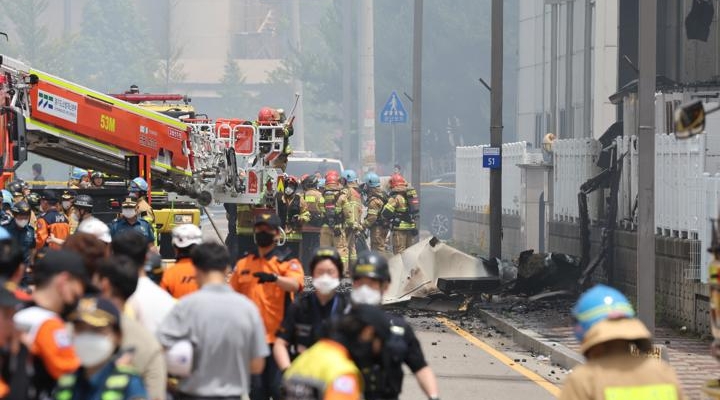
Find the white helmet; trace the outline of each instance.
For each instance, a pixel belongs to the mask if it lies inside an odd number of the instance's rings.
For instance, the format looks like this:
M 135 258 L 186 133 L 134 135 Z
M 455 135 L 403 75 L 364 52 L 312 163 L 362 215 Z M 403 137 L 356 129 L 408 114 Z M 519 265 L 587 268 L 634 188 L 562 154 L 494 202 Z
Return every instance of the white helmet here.
M 172 244 L 176 247 L 181 248 L 185 248 L 191 245 L 196 245 L 202 243 L 202 232 L 199 227 L 193 224 L 183 224 L 175 227 L 172 231 Z
M 168 373 L 169 375 L 183 378 L 191 375 L 193 362 L 193 347 L 191 342 L 187 340 L 181 340 L 169 348 L 166 352 L 166 361 Z
M 111 240 L 110 229 L 106 224 L 100 220 L 96 218 L 91 218 L 81 222 L 76 231 L 86 233 L 93 235 L 100 240 L 106 243 L 111 243 L 112 239 Z

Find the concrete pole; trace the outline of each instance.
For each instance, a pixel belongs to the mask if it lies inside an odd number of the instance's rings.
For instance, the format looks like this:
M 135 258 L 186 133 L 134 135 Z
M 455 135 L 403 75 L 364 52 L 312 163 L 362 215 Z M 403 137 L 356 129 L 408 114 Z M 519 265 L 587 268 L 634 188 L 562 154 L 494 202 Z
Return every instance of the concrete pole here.
M 359 175 L 370 170 L 375 170 L 376 166 L 375 151 L 375 142 L 374 67 L 374 51 L 373 10 L 374 0 L 358 0 L 359 11 L 358 16 L 358 49 L 359 53 L 358 80 L 358 93 L 359 97 L 358 112 L 358 121 L 360 165 L 362 171 L 358 171 Z
M 574 14 L 574 0 L 569 0 L 566 5 L 566 51 L 565 76 L 566 80 L 565 87 L 565 121 L 566 133 L 573 135 L 567 137 L 576 137 L 573 127 L 573 109 L 572 105 L 573 87 L 573 50 L 574 26 L 573 22 Z
M 423 23 L 423 0 L 415 0 L 414 5 L 413 36 L 413 91 L 411 131 L 411 143 L 412 164 L 411 184 L 418 192 L 420 196 L 421 152 L 422 126 L 421 124 L 422 108 L 422 45 Z
M 637 253 L 637 293 L 638 315 L 652 333 L 655 328 L 655 273 L 656 269 L 655 254 L 654 188 L 655 154 L 655 134 L 654 119 L 656 79 L 656 25 L 657 5 L 656 0 L 640 0 L 639 7 L 639 47 L 638 66 L 640 70 L 638 88 L 638 99 L 639 103 L 638 126 L 639 175 Z
M 558 4 L 551 4 L 551 15 L 550 62 L 550 112 L 551 116 L 550 131 L 555 134 L 557 138 L 560 138 L 557 123 L 557 107 L 558 97 L 557 93 L 558 79 L 558 67 L 557 63 L 558 49 Z
M 300 96 L 295 112 L 294 133 L 292 141 L 297 150 L 305 150 L 304 119 L 304 112 L 303 105 L 304 101 L 303 88 L 303 82 L 296 76 L 293 83 L 295 93 Z M 301 52 L 301 32 L 300 28 L 301 24 L 300 17 L 300 0 L 291 0 L 291 5 L 292 45 L 298 54 Z
M 342 160 L 346 163 L 351 163 L 351 136 L 353 115 L 352 108 L 352 52 L 353 48 L 352 37 L 352 3 L 349 1 L 341 1 L 342 7 L 343 34 L 342 55 L 343 59 L 342 70 L 342 91 L 343 113 L 342 146 Z
M 593 4 L 592 0 L 585 0 L 585 13 L 584 17 L 585 21 L 584 44 L 584 57 L 583 64 L 584 68 L 583 79 L 584 79 L 583 86 L 583 137 L 592 137 L 592 106 L 591 108 L 592 98 L 591 55 L 592 41 L 592 10 Z
M 491 45 L 491 124 L 490 128 L 491 134 L 491 146 L 499 148 L 502 156 L 502 110 L 503 88 L 503 0 L 492 0 L 491 23 L 492 40 Z M 490 189 L 489 193 L 490 209 L 490 230 L 489 253 L 490 259 L 501 258 L 502 220 L 502 169 L 490 169 Z

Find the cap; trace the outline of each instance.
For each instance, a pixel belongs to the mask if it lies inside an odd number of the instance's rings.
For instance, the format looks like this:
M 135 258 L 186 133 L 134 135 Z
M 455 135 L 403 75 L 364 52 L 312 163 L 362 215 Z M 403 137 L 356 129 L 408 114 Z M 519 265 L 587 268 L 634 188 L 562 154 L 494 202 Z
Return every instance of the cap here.
M 263 224 L 270 226 L 271 228 L 278 229 L 282 224 L 280 219 L 277 214 L 271 213 L 264 213 L 259 215 L 255 219 L 255 226 Z
M 642 322 L 636 318 L 622 318 L 620 319 L 608 319 L 598 322 L 587 331 L 580 347 L 580 352 L 584 355 L 593 347 L 599 344 L 615 340 L 621 340 L 634 341 L 641 351 L 649 351 L 651 346 L 651 341 L 652 335 Z
M 121 205 L 123 208 L 128 207 L 136 207 L 137 203 L 134 199 L 128 197 L 123 201 Z
M 69 317 L 69 322 L 82 322 L 93 327 L 102 328 L 109 326 L 119 328 L 121 315 L 118 309 L 108 300 L 98 297 L 88 297 L 80 300 L 76 309 Z
M 34 268 L 37 273 L 56 273 L 67 272 L 80 279 L 85 283 L 89 283 L 87 271 L 82 257 L 77 253 L 66 250 L 48 250 L 42 258 L 35 264 Z
M 202 243 L 202 232 L 199 227 L 193 224 L 182 224 L 173 228 L 172 233 L 172 242 L 173 246 L 180 248 L 184 248 Z
M 9 282 L 3 279 L 0 282 L 0 307 L 14 307 L 20 304 L 21 302 L 14 294 L 9 288 Z
M 109 226 L 100 220 L 96 218 L 91 218 L 84 221 L 77 227 L 77 232 L 81 232 L 86 233 L 93 235 L 103 242 L 108 243 L 112 242 Z
M 41 200 L 53 201 L 57 201 L 58 200 L 57 195 L 55 192 L 55 191 L 50 190 L 46 190 L 42 192 L 41 196 Z

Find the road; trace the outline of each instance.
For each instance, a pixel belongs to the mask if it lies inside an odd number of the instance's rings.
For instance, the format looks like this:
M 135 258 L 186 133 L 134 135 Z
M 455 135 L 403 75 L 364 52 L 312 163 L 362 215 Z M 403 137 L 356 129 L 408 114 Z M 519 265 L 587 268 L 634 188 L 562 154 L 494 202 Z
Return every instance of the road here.
M 512 341 L 477 321 L 467 322 L 458 317 L 454 318 L 428 313 L 408 311 L 408 320 L 414 328 L 422 345 L 427 361 L 437 375 L 441 398 L 457 400 L 508 399 L 553 399 L 559 388 L 544 377 L 558 383 L 562 380 L 563 373 L 556 368 L 534 359 L 530 354 L 514 345 Z M 425 396 L 410 371 L 406 369 L 406 376 L 401 400 L 424 399 Z M 227 232 L 227 224 L 223 207 L 214 205 L 206 208 L 223 240 Z M 201 224 L 205 240 L 219 241 L 218 236 L 208 218 L 203 218 Z

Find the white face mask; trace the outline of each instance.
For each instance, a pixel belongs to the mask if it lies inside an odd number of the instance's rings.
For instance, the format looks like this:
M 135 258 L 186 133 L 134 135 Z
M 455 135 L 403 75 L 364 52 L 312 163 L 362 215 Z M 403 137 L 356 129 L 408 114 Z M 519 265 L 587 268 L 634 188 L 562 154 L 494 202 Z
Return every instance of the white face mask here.
M 137 214 L 136 210 L 131 208 L 123 208 L 122 211 L 123 218 L 124 217 L 129 219 L 135 217 Z
M 108 360 L 113 354 L 115 350 L 115 346 L 111 339 L 106 335 L 94 333 L 78 333 L 74 339 L 74 349 L 83 366 L 92 368 L 97 366 Z
M 324 274 L 319 277 L 313 279 L 313 285 L 317 291 L 321 294 L 326 295 L 331 293 L 339 286 L 340 282 L 339 278 L 334 278 L 327 274 Z
M 17 219 L 16 217 L 15 221 L 16 225 L 20 228 L 23 228 L 27 226 L 29 222 L 29 220 L 27 219 Z
M 380 291 L 373 289 L 366 285 L 363 285 L 357 288 L 353 288 L 351 292 L 351 299 L 353 303 L 358 304 L 379 305 L 382 299 L 382 295 Z
M 64 210 L 66 210 L 70 208 L 72 204 L 70 201 L 62 201 L 62 206 Z

